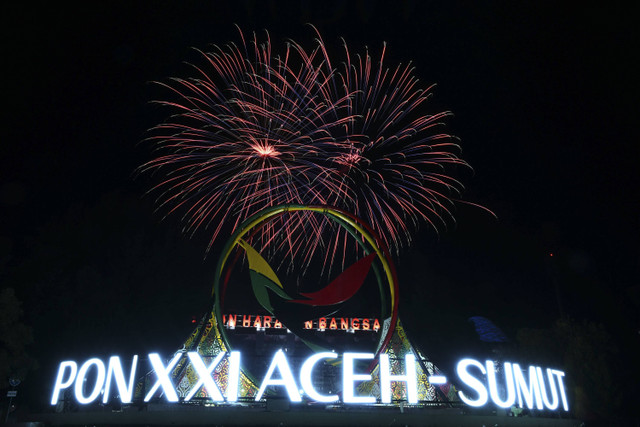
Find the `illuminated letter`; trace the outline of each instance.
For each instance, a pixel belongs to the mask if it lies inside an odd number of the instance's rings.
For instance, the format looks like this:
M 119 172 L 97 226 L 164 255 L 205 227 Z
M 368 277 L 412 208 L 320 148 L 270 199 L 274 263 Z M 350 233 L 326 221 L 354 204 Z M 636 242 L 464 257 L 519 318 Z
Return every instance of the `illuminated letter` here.
M 329 329 L 334 330 L 338 329 L 337 328 L 337 323 L 336 319 L 332 317 L 330 322 Z
M 265 328 L 271 328 L 271 316 L 264 316 L 263 319 L 264 319 L 263 326 Z
M 228 324 L 227 324 L 230 329 L 235 329 L 236 324 L 237 320 L 237 315 L 233 314 L 235 315 L 229 315 L 228 318 Z
M 349 319 L 341 318 L 340 319 L 340 328 L 343 330 L 347 330 L 349 329 L 348 320 Z
M 352 318 L 351 321 L 351 325 L 353 330 L 359 330 L 360 328 L 359 319 L 357 318 Z
M 282 328 L 282 325 L 280 321 L 278 320 L 276 320 L 274 324 L 274 328 Z
M 486 371 L 483 365 L 478 361 L 471 359 L 463 359 L 458 363 L 456 371 L 460 379 L 467 385 L 476 391 L 479 397 L 475 400 L 468 399 L 462 391 L 459 391 L 458 394 L 461 400 L 468 405 L 476 407 L 482 406 L 486 404 L 488 400 L 488 392 L 482 383 L 468 372 L 467 367 L 472 366 L 477 367 L 484 376 Z
M 513 364 L 513 370 L 515 386 L 517 393 L 519 406 L 523 408 L 523 395 L 527 406 L 529 409 L 533 409 L 535 403 L 538 409 L 543 409 L 543 406 L 540 389 L 538 382 L 536 367 L 532 366 L 529 367 L 529 385 L 527 386 L 526 380 L 525 380 L 521 369 L 518 364 Z
M 179 400 L 169 376 L 172 370 L 180 359 L 183 353 L 176 353 L 166 368 L 163 365 L 162 361 L 157 353 L 149 353 L 149 359 L 155 372 L 157 378 L 156 382 L 144 399 L 145 402 L 148 402 L 159 387 L 161 386 L 166 394 L 167 400 L 171 402 L 176 402 Z
M 542 369 L 538 367 L 536 369 L 542 395 L 542 399 L 545 405 L 549 410 L 553 410 L 557 409 L 558 405 L 558 393 L 555 386 L 554 375 L 551 369 L 547 368 L 547 376 L 552 397 L 552 402 L 549 402 L 543 374 Z
M 247 316 L 248 315 L 243 315 L 243 319 L 242 326 L 245 327 L 250 327 L 251 325 L 251 315 Z
M 253 326 L 257 329 L 261 328 L 262 327 L 261 320 L 261 316 L 256 316 Z
M 552 370 L 551 372 L 555 375 L 557 376 L 558 382 L 558 386 L 563 404 L 563 407 L 565 411 L 569 410 L 564 386 L 562 377 L 564 377 L 564 372 L 556 370 Z
M 56 405 L 59 399 L 59 394 L 62 389 L 66 389 L 72 384 L 75 379 L 77 372 L 77 366 L 76 362 L 72 361 L 65 361 L 60 364 L 58 372 L 55 383 L 51 401 L 51 405 Z M 64 379 L 66 368 L 70 368 L 69 378 Z
M 291 401 L 295 402 L 299 402 L 302 400 L 290 368 L 283 350 L 278 350 L 275 355 L 270 365 L 256 397 L 254 401 L 258 401 L 261 399 L 266 387 L 270 385 L 284 385 Z M 276 368 L 279 370 L 281 378 L 279 379 L 273 379 L 271 378 Z
M 373 379 L 370 375 L 354 374 L 354 359 L 373 359 L 374 354 L 370 353 L 343 353 L 343 399 L 344 403 L 375 403 L 376 401 L 375 397 L 371 396 L 354 396 L 354 381 L 365 381 Z
M 305 329 L 313 329 L 313 321 L 305 321 L 304 326 Z
M 507 392 L 506 400 L 501 400 L 499 395 L 498 390 L 494 361 L 486 360 L 486 366 L 490 395 L 493 402 L 498 406 L 504 408 L 509 408 L 515 403 L 516 399 L 513 374 L 511 363 L 507 362 L 504 363 L 505 381 Z
M 417 392 L 416 365 L 415 357 L 412 353 L 405 356 L 405 365 L 406 375 L 391 375 L 390 370 L 389 358 L 388 354 L 380 354 L 380 379 L 381 399 L 383 403 L 391 403 L 391 381 L 406 381 L 407 399 L 409 403 L 418 403 Z
M 231 351 L 229 358 L 229 369 L 227 387 L 226 393 L 227 401 L 232 402 L 236 402 L 238 397 L 238 387 L 240 376 L 240 352 L 236 351 Z
M 198 352 L 188 352 L 187 354 L 191 362 L 191 364 L 198 374 L 199 380 L 186 396 L 185 401 L 189 401 L 203 385 L 213 401 L 223 401 L 223 396 L 212 378 L 211 374 L 225 354 L 224 352 L 219 353 L 208 368 L 207 368 Z
M 93 402 L 99 395 L 103 387 L 105 379 L 105 368 L 104 364 L 100 359 L 92 358 L 85 362 L 79 369 L 74 388 L 77 401 L 82 404 L 87 404 Z M 96 380 L 92 391 L 87 398 L 84 396 L 83 391 L 85 383 L 85 377 L 89 368 L 93 365 L 95 365 L 98 371 Z
M 110 396 L 110 388 L 112 375 L 115 379 L 116 385 L 121 403 L 131 403 L 133 395 L 133 389 L 135 382 L 135 375 L 138 357 L 137 355 L 134 355 L 129 378 L 129 384 L 127 385 L 125 381 L 123 370 L 119 357 L 115 356 L 112 356 L 109 361 L 103 397 L 103 403 L 107 403 Z
M 380 324 L 378 320 L 379 319 L 374 319 L 374 323 L 373 328 L 374 331 L 378 331 L 380 328 Z
M 316 401 L 325 403 L 336 402 L 339 398 L 337 395 L 325 396 L 318 393 L 313 386 L 312 381 L 312 371 L 316 363 L 320 360 L 326 358 L 337 358 L 337 354 L 332 352 L 321 352 L 309 357 L 302 366 L 300 373 L 300 378 L 302 387 L 306 394 L 312 399 Z
M 323 317 L 319 319 L 318 323 L 318 327 L 321 331 L 326 329 L 326 318 Z
M 370 328 L 370 323 L 368 318 L 364 318 L 362 321 L 362 329 L 365 330 L 369 330 Z

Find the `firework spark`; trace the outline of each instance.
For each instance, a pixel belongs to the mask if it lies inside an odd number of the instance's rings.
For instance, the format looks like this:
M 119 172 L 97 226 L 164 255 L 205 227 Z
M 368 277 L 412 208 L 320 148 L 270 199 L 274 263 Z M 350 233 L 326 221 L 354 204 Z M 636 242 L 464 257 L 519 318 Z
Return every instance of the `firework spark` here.
M 194 66 L 195 76 L 185 79 L 176 78 L 162 84 L 177 100 L 157 102 L 175 111 L 165 122 L 153 128 L 151 138 L 157 156 L 140 167 L 141 172 L 152 172 L 165 177 L 151 190 L 159 193 L 159 206 L 171 214 L 181 212 L 188 234 L 207 228 L 211 236 L 210 248 L 225 226 L 232 231 L 246 218 L 267 207 L 284 204 L 330 205 L 353 212 L 368 222 L 390 248 L 397 250 L 410 242 L 412 234 L 421 223 L 431 224 L 435 229 L 452 218 L 452 196 L 458 197 L 462 184 L 452 176 L 452 167 L 469 165 L 457 156 L 458 148 L 453 137 L 436 131 L 448 113 L 425 115 L 422 110 L 432 88 L 421 89 L 411 64 L 388 69 L 384 64 L 386 45 L 375 66 L 368 52 L 353 58 L 345 43 L 345 60 L 335 68 L 319 34 L 315 46 L 309 50 L 294 42 L 288 42 L 281 56 L 273 54 L 270 38 L 260 43 L 255 35 L 248 42 L 240 31 L 241 42 L 202 52 L 203 66 Z M 293 257 L 299 242 L 307 241 L 304 257 L 307 262 L 319 246 L 334 248 L 326 262 L 331 263 L 345 236 L 325 237 L 326 220 L 307 214 L 294 216 L 263 231 L 263 245 L 283 248 Z

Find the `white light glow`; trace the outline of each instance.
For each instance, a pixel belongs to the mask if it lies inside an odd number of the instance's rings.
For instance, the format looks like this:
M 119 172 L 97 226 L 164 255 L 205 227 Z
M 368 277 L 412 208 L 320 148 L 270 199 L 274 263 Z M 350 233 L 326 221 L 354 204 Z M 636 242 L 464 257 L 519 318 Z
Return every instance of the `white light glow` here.
M 414 354 L 407 354 L 405 357 L 405 375 L 391 375 L 390 371 L 389 354 L 380 354 L 380 381 L 381 399 L 383 403 L 391 403 L 391 381 L 399 381 L 406 382 L 407 398 L 408 402 L 414 404 L 418 402 L 417 393 L 416 361 Z
M 72 384 L 75 379 L 78 370 L 76 362 L 72 361 L 64 361 L 60 363 L 55 383 L 51 401 L 51 405 L 56 405 L 59 399 L 59 395 L 60 391 L 67 388 Z M 67 367 L 70 371 L 67 378 L 65 378 Z
M 119 356 L 112 356 L 109 361 L 104 389 L 103 399 L 103 403 L 107 403 L 110 397 L 110 388 L 112 375 L 115 379 L 116 385 L 121 403 L 131 403 L 133 396 L 133 390 L 135 383 L 135 376 L 138 356 L 134 355 L 131 368 L 128 386 L 125 380 L 123 370 Z
M 93 358 L 88 360 L 82 365 L 78 371 L 74 388 L 76 399 L 80 404 L 88 404 L 94 401 L 99 395 L 103 388 L 106 374 L 105 364 L 99 358 Z M 84 395 L 85 377 L 88 371 L 93 366 L 97 367 L 97 377 L 93 389 L 87 398 Z
M 515 386 L 520 407 L 524 407 L 523 403 L 526 403 L 527 408 L 532 409 L 534 408 L 534 403 L 537 409 L 543 409 L 542 399 L 537 374 L 536 367 L 532 366 L 529 367 L 529 379 L 528 384 L 523 375 L 522 370 L 518 364 L 513 364 L 513 370 Z
M 433 385 L 439 385 L 446 384 L 448 379 L 444 376 L 440 375 L 433 375 L 428 377 L 428 382 Z
M 543 374 L 542 369 L 538 367 L 537 369 L 536 369 L 542 395 L 542 399 L 546 408 L 550 410 L 556 410 L 559 404 L 558 394 L 555 386 L 554 375 L 551 369 L 547 369 L 548 388 L 551 392 L 552 398 L 552 402 L 549 401 L 548 397 Z
M 343 399 L 344 403 L 376 403 L 376 398 L 372 396 L 354 396 L 354 386 L 356 381 L 367 381 L 372 379 L 371 375 L 365 374 L 354 374 L 354 360 L 356 359 L 369 360 L 374 358 L 374 354 L 370 353 L 343 353 Z
M 556 370 L 551 370 L 551 372 L 555 375 L 556 375 L 558 382 L 558 386 L 563 404 L 563 409 L 566 411 L 570 410 L 569 409 L 567 399 L 563 382 L 564 372 Z
M 240 352 L 236 351 L 232 351 L 229 356 L 229 369 L 226 394 L 227 401 L 232 402 L 236 402 L 238 397 L 238 388 L 240 373 Z
M 210 365 L 207 368 L 198 352 L 188 352 L 187 354 L 192 366 L 197 372 L 199 379 L 198 381 L 190 391 L 188 395 L 185 397 L 185 401 L 189 401 L 197 392 L 203 385 L 213 401 L 223 401 L 223 397 L 218 387 L 212 377 L 212 373 L 224 356 L 224 352 L 219 353 Z
M 512 407 L 516 400 L 516 395 L 514 385 L 513 370 L 510 362 L 505 362 L 503 366 L 505 379 L 504 384 L 506 385 L 507 393 L 506 399 L 502 400 L 499 393 L 494 362 L 490 360 L 486 360 L 486 366 L 488 381 L 490 395 L 493 402 L 499 407 L 506 408 Z
M 323 359 L 334 359 L 338 357 L 336 353 L 330 352 L 321 352 L 309 357 L 302 366 L 300 373 L 300 379 L 303 389 L 307 396 L 316 401 L 325 403 L 329 403 L 338 401 L 339 397 L 335 395 L 328 396 L 322 395 L 315 390 L 312 381 L 312 372 L 317 362 Z
M 162 387 L 168 401 L 172 402 L 176 402 L 179 400 L 173 385 L 169 376 L 170 373 L 182 356 L 182 353 L 176 353 L 166 368 L 164 365 L 158 353 L 149 353 L 149 359 L 152 365 L 157 378 L 157 380 L 144 399 L 147 403 L 159 388 Z
M 417 374 L 417 360 L 414 354 L 405 354 L 404 371 L 392 372 L 389 354 L 379 355 L 375 392 L 358 396 L 358 388 L 362 382 L 375 380 L 366 368 L 375 357 L 373 353 L 346 352 L 342 356 L 342 391 L 325 388 L 314 382 L 321 365 L 335 362 L 320 362 L 326 359 L 339 359 L 340 355 L 333 350 L 313 354 L 301 362 L 298 382 L 288 361 L 286 350 L 278 350 L 274 355 L 255 397 L 256 402 L 263 399 L 269 387 L 284 387 L 290 402 L 312 401 L 331 404 L 340 400 L 346 404 L 392 404 L 392 394 L 397 382 L 405 382 L 406 396 L 401 397 L 411 404 L 418 404 L 418 381 L 426 387 L 447 383 L 447 377 L 437 374 L 420 378 Z M 456 372 L 465 388 L 457 393 L 462 402 L 473 407 L 480 407 L 490 403 L 502 408 L 508 408 L 516 404 L 523 408 L 559 411 L 561 402 L 565 412 L 569 410 L 564 382 L 564 371 L 544 368 L 529 365 L 524 371 L 517 363 L 504 362 L 501 369 L 491 360 L 482 362 L 466 357 L 457 363 Z M 173 383 L 176 367 L 183 359 L 185 368 L 190 369 L 189 378 L 195 377 L 187 383 L 182 382 L 180 389 L 188 402 L 201 390 L 212 402 L 236 402 L 247 392 L 241 386 L 241 377 L 245 378 L 241 368 L 241 353 L 222 351 L 214 357 L 205 357 L 196 352 L 181 351 L 174 354 L 168 363 L 156 353 L 149 353 L 148 358 L 156 377 L 155 383 L 148 389 L 143 401 L 148 402 L 156 395 L 165 395 L 168 402 L 179 402 L 178 391 Z M 130 371 L 125 373 L 121 357 L 111 356 L 107 362 L 97 358 L 92 358 L 83 363 L 68 360 L 60 363 L 51 396 L 51 405 L 59 404 L 66 389 L 72 388 L 76 402 L 85 405 L 100 400 L 106 404 L 113 398 L 124 404 L 131 404 L 139 376 L 137 372 L 138 356 L 134 355 L 131 361 Z M 222 390 L 214 377 L 217 371 L 228 372 L 227 389 Z
M 470 399 L 461 391 L 458 392 L 460 399 L 469 406 L 478 407 L 485 405 L 488 400 L 488 392 L 484 385 L 475 377 L 468 372 L 468 368 L 471 366 L 478 368 L 483 375 L 486 375 L 486 369 L 481 363 L 475 360 L 466 358 L 457 363 L 457 373 L 459 377 L 464 383 L 475 391 L 478 395 L 477 400 Z
M 284 386 L 287 391 L 289 398 L 292 402 L 300 402 L 302 399 L 286 357 L 282 350 L 278 350 L 275 354 L 269 367 L 255 400 L 256 401 L 260 400 L 267 386 Z M 274 372 L 277 367 L 281 378 L 277 379 L 272 378 Z

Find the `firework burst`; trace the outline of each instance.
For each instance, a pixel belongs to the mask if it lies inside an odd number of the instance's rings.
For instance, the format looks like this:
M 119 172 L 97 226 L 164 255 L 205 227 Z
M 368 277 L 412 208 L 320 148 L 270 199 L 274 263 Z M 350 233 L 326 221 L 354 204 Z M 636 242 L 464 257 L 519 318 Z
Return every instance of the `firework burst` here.
M 226 225 L 232 231 L 246 218 L 267 207 L 284 204 L 331 205 L 355 213 L 371 225 L 389 247 L 397 250 L 408 242 L 420 223 L 429 223 L 436 229 L 451 218 L 452 196 L 457 197 L 463 185 L 451 175 L 452 167 L 469 165 L 458 157 L 455 139 L 435 130 L 448 113 L 425 115 L 421 110 L 430 94 L 430 88 L 421 89 L 411 64 L 388 69 L 384 64 L 386 46 L 375 65 L 368 52 L 353 58 L 345 44 L 345 58 L 340 66 L 334 67 L 319 33 L 315 46 L 309 50 L 294 42 L 288 42 L 281 55 L 273 55 L 270 37 L 260 43 L 255 35 L 248 42 L 240 31 L 241 42 L 202 52 L 203 65 L 193 67 L 196 75 L 187 79 L 176 78 L 161 84 L 171 91 L 175 100 L 157 102 L 173 110 L 173 114 L 163 123 L 153 128 L 149 140 L 154 144 L 156 156 L 139 168 L 143 172 L 151 172 L 164 177 L 152 190 L 158 193 L 159 206 L 169 214 L 182 213 L 187 233 L 209 229 L 211 246 Z M 308 262 L 318 246 L 333 247 L 332 255 L 343 244 L 344 236 L 325 237 L 324 229 L 330 225 L 324 219 L 306 214 L 293 215 L 261 232 L 262 246 L 283 249 L 294 259 L 299 241 L 306 240 L 303 259 Z
M 432 87 L 420 89 L 411 64 L 399 65 L 393 69 L 384 67 L 386 44 L 375 66 L 368 52 L 353 61 L 345 43 L 346 60 L 337 77 L 341 91 L 350 94 L 344 114 L 350 118 L 345 125 L 345 133 L 349 136 L 347 149 L 334 158 L 340 172 L 344 174 L 344 191 L 350 196 L 344 199 L 345 208 L 366 219 L 382 237 L 389 247 L 397 249 L 410 242 L 412 233 L 425 221 L 436 230 L 453 218 L 451 197 L 459 195 L 464 186 L 450 174 L 455 166 L 470 167 L 467 163 L 458 157 L 459 148 L 454 137 L 438 132 L 448 111 L 426 116 L 421 110 L 431 93 Z

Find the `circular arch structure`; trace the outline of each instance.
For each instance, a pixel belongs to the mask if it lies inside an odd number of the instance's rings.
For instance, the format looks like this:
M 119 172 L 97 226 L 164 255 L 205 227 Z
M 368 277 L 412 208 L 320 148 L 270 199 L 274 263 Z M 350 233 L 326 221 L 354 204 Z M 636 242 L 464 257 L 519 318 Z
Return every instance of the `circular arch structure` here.
M 267 208 L 250 217 L 242 223 L 228 240 L 223 249 L 217 265 L 214 283 L 212 291 L 213 307 L 213 313 L 219 326 L 223 324 L 221 304 L 226 281 L 223 277 L 223 273 L 228 263 L 230 255 L 238 246 L 242 246 L 243 238 L 272 220 L 287 213 L 300 212 L 309 212 L 321 214 L 347 230 L 363 248 L 366 254 L 375 252 L 383 270 L 376 273 L 382 298 L 383 310 L 387 315 L 377 347 L 376 354 L 384 350 L 393 334 L 398 317 L 399 290 L 397 276 L 389 251 L 379 237 L 364 221 L 352 214 L 334 207 L 319 205 L 284 205 Z M 220 335 L 227 348 L 231 348 L 225 329 L 220 327 Z M 388 303 L 383 295 L 388 291 L 390 297 Z M 383 288 L 385 281 L 389 289 Z

